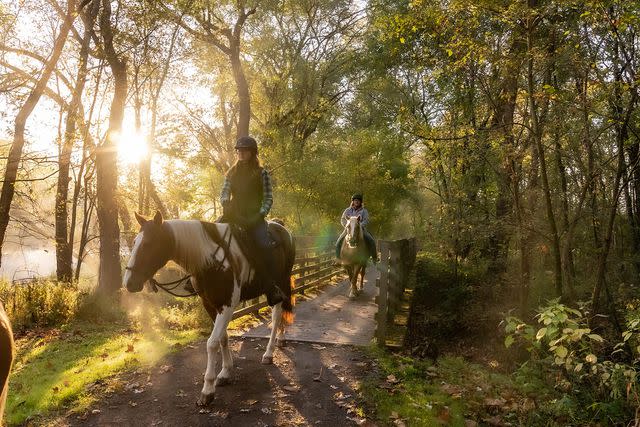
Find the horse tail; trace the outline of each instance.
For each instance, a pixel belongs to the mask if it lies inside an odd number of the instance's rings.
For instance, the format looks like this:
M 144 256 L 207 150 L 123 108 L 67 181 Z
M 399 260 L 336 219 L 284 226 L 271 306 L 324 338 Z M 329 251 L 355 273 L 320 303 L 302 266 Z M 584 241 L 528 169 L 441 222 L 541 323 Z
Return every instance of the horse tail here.
M 290 286 L 289 299 L 285 298 L 282 304 L 283 311 L 282 312 L 282 320 L 285 325 L 291 325 L 294 320 L 293 308 L 295 305 L 295 295 L 294 291 L 295 285 L 295 280 L 291 275 L 290 280 Z

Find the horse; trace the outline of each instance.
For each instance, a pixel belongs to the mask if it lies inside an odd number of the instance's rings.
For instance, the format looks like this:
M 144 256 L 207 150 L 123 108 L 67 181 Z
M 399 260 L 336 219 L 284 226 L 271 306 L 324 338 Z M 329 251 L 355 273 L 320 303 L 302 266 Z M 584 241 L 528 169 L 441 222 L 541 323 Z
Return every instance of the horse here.
M 355 298 L 363 289 L 363 283 L 368 259 L 370 255 L 364 240 L 364 233 L 361 222 L 360 216 L 351 216 L 345 226 L 346 235 L 342 243 L 340 251 L 340 261 L 347 271 L 351 285 L 350 289 L 349 298 Z M 358 287 L 358 276 L 360 276 L 360 283 Z
M 136 218 L 141 228 L 135 240 L 123 279 L 123 284 L 129 292 L 140 292 L 147 281 L 171 259 L 191 275 L 191 282 L 201 299 L 206 310 L 214 322 L 213 329 L 207 343 L 207 364 L 202 391 L 197 402 L 199 406 L 206 406 L 213 400 L 216 386 L 228 384 L 232 377 L 233 362 L 228 343 L 227 327 L 236 306 L 242 301 L 255 298 L 265 293 L 264 286 L 241 246 L 242 242 L 237 238 L 230 225 L 225 223 L 211 223 L 195 220 L 164 220 L 160 212 L 156 212 L 154 218 L 149 220 L 136 213 Z M 269 267 L 275 269 L 275 277 L 285 299 L 272 307 L 272 326 L 270 338 L 262 359 L 262 364 L 272 364 L 277 335 L 277 345 L 284 343 L 285 325 L 292 323 L 294 299 L 292 291 L 293 285 L 291 274 L 295 257 L 294 241 L 290 233 L 280 224 L 269 221 L 268 226 L 271 234 L 277 243 L 274 256 L 277 264 Z M 216 378 L 216 356 L 219 349 L 222 355 L 222 369 Z
M 0 303 L 0 426 L 2 422 L 4 411 L 8 390 L 8 378 L 15 355 L 15 345 L 9 320 L 1 302 Z

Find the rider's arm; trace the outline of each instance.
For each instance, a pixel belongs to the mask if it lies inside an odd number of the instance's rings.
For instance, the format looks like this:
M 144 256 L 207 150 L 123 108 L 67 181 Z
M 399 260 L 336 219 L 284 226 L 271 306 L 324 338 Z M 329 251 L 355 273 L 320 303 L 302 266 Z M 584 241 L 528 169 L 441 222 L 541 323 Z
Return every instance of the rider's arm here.
M 361 218 L 361 223 L 363 227 L 366 227 L 368 225 L 369 221 L 369 216 L 368 212 L 366 208 L 364 208 L 362 209 Z
M 341 218 L 341 223 L 343 227 L 346 226 L 347 223 L 349 219 L 348 213 L 350 208 L 348 208 L 344 210 Z
M 266 169 L 263 169 L 262 173 L 263 185 L 263 198 L 262 205 L 260 210 L 260 214 L 264 217 L 269 213 L 273 203 L 273 198 L 272 185 L 270 175 Z
M 225 177 L 220 197 L 220 203 L 223 205 L 230 201 L 231 193 L 231 185 L 229 180 L 227 176 L 225 176 Z

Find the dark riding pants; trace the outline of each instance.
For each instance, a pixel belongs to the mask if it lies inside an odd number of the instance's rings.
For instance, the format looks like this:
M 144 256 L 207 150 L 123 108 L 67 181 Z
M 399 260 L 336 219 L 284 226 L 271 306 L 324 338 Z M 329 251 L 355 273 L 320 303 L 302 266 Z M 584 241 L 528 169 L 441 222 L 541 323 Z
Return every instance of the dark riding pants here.
M 363 231 L 365 243 L 371 257 L 375 260 L 377 260 L 377 250 L 375 240 L 369 232 L 363 227 Z M 340 258 L 340 253 L 343 241 L 346 236 L 347 232 L 345 229 L 339 237 L 336 243 L 336 258 Z

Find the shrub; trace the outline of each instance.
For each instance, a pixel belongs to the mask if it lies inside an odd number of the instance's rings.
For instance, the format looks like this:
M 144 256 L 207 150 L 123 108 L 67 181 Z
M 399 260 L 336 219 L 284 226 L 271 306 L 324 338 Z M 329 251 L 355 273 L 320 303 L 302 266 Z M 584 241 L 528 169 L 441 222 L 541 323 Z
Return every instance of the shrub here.
M 552 300 L 545 306 L 540 308 L 536 317 L 538 325 L 530 325 L 515 317 L 506 317 L 505 322 L 505 345 L 509 347 L 517 343 L 524 345 L 540 368 L 549 373 L 548 378 L 553 379 L 556 389 L 564 394 L 562 401 L 578 399 L 579 407 L 587 408 L 587 411 L 571 411 L 570 416 L 580 418 L 587 416 L 591 419 L 620 422 L 635 416 L 634 412 L 639 402 L 638 393 L 637 357 L 623 361 L 619 359 L 627 341 L 637 342 L 640 323 L 640 315 L 628 316 L 628 330 L 623 333 L 621 342 L 607 346 L 604 339 L 599 335 L 592 332 L 583 312 L 560 304 L 558 300 Z M 568 408 L 572 405 L 559 405 Z

